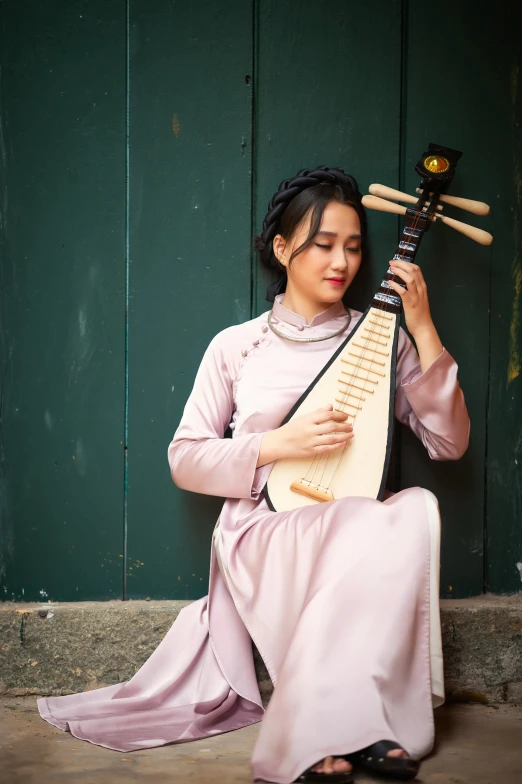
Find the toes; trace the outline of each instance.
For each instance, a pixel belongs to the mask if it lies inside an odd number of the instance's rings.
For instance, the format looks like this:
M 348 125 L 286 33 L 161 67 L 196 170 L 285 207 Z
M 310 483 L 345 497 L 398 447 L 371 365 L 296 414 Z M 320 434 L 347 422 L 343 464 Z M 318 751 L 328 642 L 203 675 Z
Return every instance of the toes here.
M 406 758 L 409 756 L 408 755 L 405 750 L 401 749 L 392 749 L 386 753 L 386 756 L 399 758 L 401 757 Z
M 351 764 L 347 761 L 341 758 L 336 758 L 333 763 L 335 772 L 345 772 L 351 770 Z
M 312 767 L 311 770 L 318 773 L 329 774 L 336 772 L 345 772 L 351 770 L 352 767 L 350 763 L 342 758 L 336 758 L 333 756 L 329 756 Z

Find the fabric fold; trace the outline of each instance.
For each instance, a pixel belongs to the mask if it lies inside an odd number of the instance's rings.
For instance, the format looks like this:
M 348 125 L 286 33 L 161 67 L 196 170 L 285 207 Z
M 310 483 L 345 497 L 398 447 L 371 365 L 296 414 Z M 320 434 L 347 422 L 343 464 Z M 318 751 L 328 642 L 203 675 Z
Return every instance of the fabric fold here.
M 279 513 L 270 511 L 262 493 L 271 466 L 256 467 L 263 433 L 276 429 L 346 336 L 302 344 L 285 340 L 268 329 L 267 313 L 217 334 L 205 353 L 179 426 L 167 450 L 172 478 L 183 489 L 226 497 L 212 540 L 208 595 L 185 607 L 153 654 L 128 682 L 78 694 L 37 700 L 43 719 L 97 745 L 124 751 L 207 737 L 263 720 L 252 759 L 254 778 L 289 784 L 304 770 L 328 754 L 348 753 L 382 738 L 396 740 L 416 759 L 428 754 L 434 742 L 433 707 L 445 701 L 439 607 L 440 520 L 436 498 L 422 487 L 387 495 L 384 502 L 356 496 Z M 416 349 L 403 329 L 399 333 L 395 416 L 419 437 L 432 459 L 457 459 L 467 447 L 469 419 L 457 378 L 457 365 L 446 348 L 422 374 Z M 305 326 L 300 318 L 289 318 L 287 329 L 331 336 L 347 313 L 336 303 Z M 256 644 L 274 683 L 274 693 L 264 714 L 254 669 L 252 641 Z M 285 316 L 278 294 L 274 304 L 279 327 Z M 352 310 L 349 329 L 353 328 L 362 314 Z M 234 437 L 223 438 L 229 425 Z

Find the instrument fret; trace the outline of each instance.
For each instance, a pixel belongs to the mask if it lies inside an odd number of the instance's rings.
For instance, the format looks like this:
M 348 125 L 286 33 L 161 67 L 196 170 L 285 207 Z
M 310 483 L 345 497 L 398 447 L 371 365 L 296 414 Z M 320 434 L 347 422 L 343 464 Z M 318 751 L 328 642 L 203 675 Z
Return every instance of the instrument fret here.
M 373 358 L 369 358 L 353 352 L 348 352 L 349 355 L 370 363 L 376 364 L 380 366 L 385 366 L 385 362 Z
M 386 374 L 376 370 L 374 370 L 370 368 L 364 367 L 359 363 L 355 363 L 350 360 L 342 360 L 342 361 L 366 372 L 370 372 L 381 377 L 386 377 Z
M 355 374 L 354 371 L 341 370 L 341 373 L 345 374 L 362 381 L 371 383 L 378 384 L 378 381 L 370 378 L 360 376 Z M 353 365 L 358 369 L 366 371 L 369 369 L 363 368 L 359 365 L 355 365 L 355 363 L 349 363 Z M 370 392 L 370 390 L 368 389 L 364 391 Z M 350 382 L 342 382 L 345 383 L 352 383 Z M 339 379 L 341 381 L 343 380 Z
M 362 407 L 337 398 L 335 398 L 335 400 L 343 405 L 349 406 L 357 410 L 362 410 Z
M 373 342 L 386 347 L 389 345 L 386 341 L 379 340 L 365 336 L 363 336 L 363 339 L 369 341 Z M 379 337 L 383 337 L 379 333 L 369 330 L 369 328 L 365 328 L 366 331 L 371 335 L 378 335 Z
M 356 347 L 364 350 L 373 351 L 373 352 L 383 356 L 389 356 L 389 352 L 384 352 L 372 347 L 364 346 L 354 342 L 351 344 Z
M 365 401 L 366 399 L 365 397 L 353 394 L 352 392 L 347 391 L 339 390 L 341 394 L 351 397 L 358 400 Z M 342 382 L 345 383 L 347 382 Z
M 371 319 L 369 319 L 369 323 L 371 323 L 384 329 L 390 329 L 389 325 L 383 324 L 378 322 Z M 383 336 L 388 337 L 388 335 L 384 334 L 383 335 Z
M 353 388 L 358 389 L 365 392 L 365 393 L 374 394 L 374 390 L 373 390 L 366 388 L 360 387 L 354 384 L 353 383 L 339 378 L 338 381 L 341 383 L 349 385 Z M 350 375 L 354 378 L 358 378 L 358 377 L 347 371 L 342 371 L 340 372 L 347 373 Z M 371 382 L 374 383 L 379 383 L 377 382 Z M 363 380 L 366 381 L 366 379 Z

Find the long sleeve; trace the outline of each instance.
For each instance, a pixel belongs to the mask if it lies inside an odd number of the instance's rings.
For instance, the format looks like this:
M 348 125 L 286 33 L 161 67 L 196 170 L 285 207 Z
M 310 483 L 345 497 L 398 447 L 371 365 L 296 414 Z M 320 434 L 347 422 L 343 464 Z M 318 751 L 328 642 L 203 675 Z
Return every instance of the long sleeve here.
M 433 460 L 454 460 L 460 458 L 466 451 L 469 439 L 470 422 L 463 394 L 457 379 L 458 366 L 445 347 L 441 353 L 422 374 L 417 351 L 406 333 L 401 329 L 398 354 L 395 414 L 398 420 L 408 425 L 422 442 Z
M 178 487 L 194 492 L 230 498 L 257 498 L 261 488 L 257 487 L 257 476 L 256 466 L 263 433 L 252 433 L 231 439 L 222 437 L 231 420 L 234 404 L 233 400 L 234 364 L 231 354 L 240 352 L 232 352 L 228 346 L 230 330 L 225 330 L 212 340 L 204 355 L 180 423 L 168 448 L 168 457 L 172 479 Z

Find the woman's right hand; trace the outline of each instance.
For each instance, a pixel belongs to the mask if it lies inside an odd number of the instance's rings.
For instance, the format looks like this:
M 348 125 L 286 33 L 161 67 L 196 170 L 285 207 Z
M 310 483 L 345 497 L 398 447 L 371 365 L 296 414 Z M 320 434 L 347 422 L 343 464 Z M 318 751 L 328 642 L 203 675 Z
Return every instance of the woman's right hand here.
M 274 460 L 284 458 L 295 458 L 314 457 L 319 454 L 331 452 L 344 446 L 353 436 L 353 426 L 347 422 L 348 413 L 334 410 L 332 403 L 324 407 L 304 415 L 294 418 L 276 430 L 266 433 L 262 441 L 258 463 L 258 467 Z

